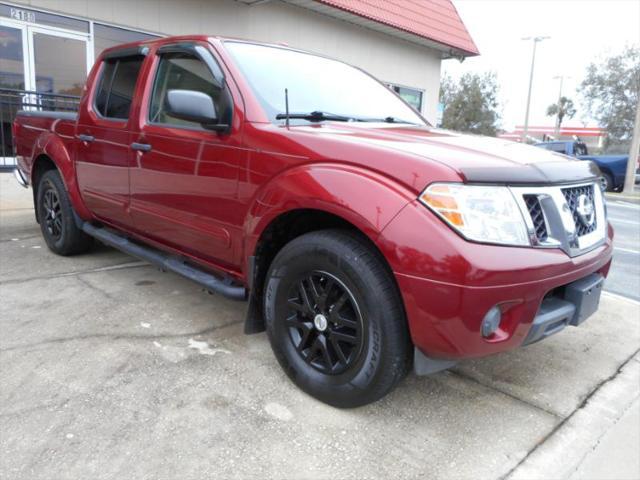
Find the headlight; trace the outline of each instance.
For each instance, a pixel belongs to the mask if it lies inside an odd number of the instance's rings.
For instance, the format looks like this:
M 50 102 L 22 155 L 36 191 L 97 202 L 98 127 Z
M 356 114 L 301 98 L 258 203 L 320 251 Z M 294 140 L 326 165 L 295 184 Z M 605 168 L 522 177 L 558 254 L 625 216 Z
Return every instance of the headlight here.
M 525 221 L 513 195 L 507 187 L 493 186 L 483 186 L 441 183 L 429 185 L 419 197 L 420 201 L 432 210 L 453 228 L 466 238 L 470 240 L 487 243 L 524 246 L 530 245 Z

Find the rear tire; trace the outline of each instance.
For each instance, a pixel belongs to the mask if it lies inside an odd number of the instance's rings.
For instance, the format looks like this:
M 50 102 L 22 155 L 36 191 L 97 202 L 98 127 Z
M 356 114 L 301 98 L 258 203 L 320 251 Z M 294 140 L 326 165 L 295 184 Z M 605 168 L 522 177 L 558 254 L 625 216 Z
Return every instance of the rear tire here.
M 38 218 L 43 236 L 48 247 L 51 251 L 59 255 L 68 256 L 85 252 L 92 246 L 92 238 L 79 229 L 75 222 L 73 209 L 58 170 L 48 170 L 41 177 L 38 186 L 36 206 Z
M 402 302 L 392 274 L 375 248 L 362 238 L 342 230 L 325 230 L 306 234 L 291 241 L 278 253 L 268 272 L 265 287 L 265 316 L 267 332 L 274 353 L 285 372 L 302 390 L 324 402 L 337 407 L 347 408 L 360 406 L 376 401 L 391 391 L 408 372 L 411 361 L 411 346 Z

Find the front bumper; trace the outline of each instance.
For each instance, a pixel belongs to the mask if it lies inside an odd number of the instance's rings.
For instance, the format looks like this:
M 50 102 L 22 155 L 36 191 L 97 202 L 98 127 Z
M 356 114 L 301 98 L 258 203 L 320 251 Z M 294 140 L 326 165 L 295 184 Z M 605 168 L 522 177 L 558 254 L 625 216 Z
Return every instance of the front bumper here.
M 569 325 L 578 326 L 597 310 L 604 281 L 604 277 L 596 272 L 584 278 L 571 283 L 563 287 L 553 294 L 544 298 L 534 319 L 528 334 L 523 343 L 525 345 L 537 342 L 559 332 Z
M 410 205 L 404 209 L 382 233 L 380 243 L 395 274 L 404 303 L 413 343 L 429 359 L 453 361 L 466 358 L 480 357 L 506 351 L 543 338 L 571 324 L 569 311 L 562 319 L 554 317 L 536 334 L 532 333 L 536 317 L 550 308 L 549 302 L 542 302 L 557 297 L 567 285 L 594 274 L 606 277 L 611 264 L 613 231 L 609 226 L 606 241 L 587 253 L 572 257 L 558 249 L 545 249 L 508 247 L 471 243 L 462 239 L 423 208 L 414 208 Z M 490 309 L 497 306 L 502 316 L 499 329 L 487 338 L 483 337 L 481 331 L 482 320 Z M 415 226 L 420 225 L 425 231 L 418 231 Z

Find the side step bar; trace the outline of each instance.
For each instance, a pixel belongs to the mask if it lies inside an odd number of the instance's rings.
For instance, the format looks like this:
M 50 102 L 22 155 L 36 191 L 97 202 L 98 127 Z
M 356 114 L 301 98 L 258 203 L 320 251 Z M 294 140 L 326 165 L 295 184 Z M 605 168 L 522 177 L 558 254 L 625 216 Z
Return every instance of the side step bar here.
M 187 264 L 179 258 L 133 242 L 124 237 L 104 228 L 95 227 L 88 222 L 82 221 L 81 227 L 84 232 L 105 244 L 120 250 L 128 254 L 155 265 L 162 269 L 177 273 L 199 284 L 208 290 L 234 300 L 243 301 L 247 299 L 247 289 L 242 286 L 234 285 L 230 278 L 221 279 L 209 273 L 202 271 Z

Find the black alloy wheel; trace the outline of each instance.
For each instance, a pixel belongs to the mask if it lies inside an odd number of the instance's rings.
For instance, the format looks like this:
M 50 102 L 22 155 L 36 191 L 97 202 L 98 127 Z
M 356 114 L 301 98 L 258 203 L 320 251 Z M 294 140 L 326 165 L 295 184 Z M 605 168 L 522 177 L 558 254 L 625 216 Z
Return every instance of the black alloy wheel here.
M 92 244 L 92 238 L 83 232 L 76 223 L 74 211 L 63 181 L 58 170 L 51 169 L 43 173 L 37 184 L 36 197 L 36 211 L 42 234 L 49 249 L 56 254 L 66 256 L 82 253 L 88 250 Z
M 338 375 L 349 369 L 359 357 L 364 344 L 362 316 L 352 293 L 339 279 L 327 272 L 315 271 L 301 278 L 290 287 L 288 299 L 288 315 L 286 322 L 289 332 L 289 338 L 304 361 L 322 373 L 329 375 Z
M 43 194 L 44 224 L 52 239 L 55 241 L 59 240 L 63 232 L 61 205 L 57 192 L 54 188 L 47 188 Z

